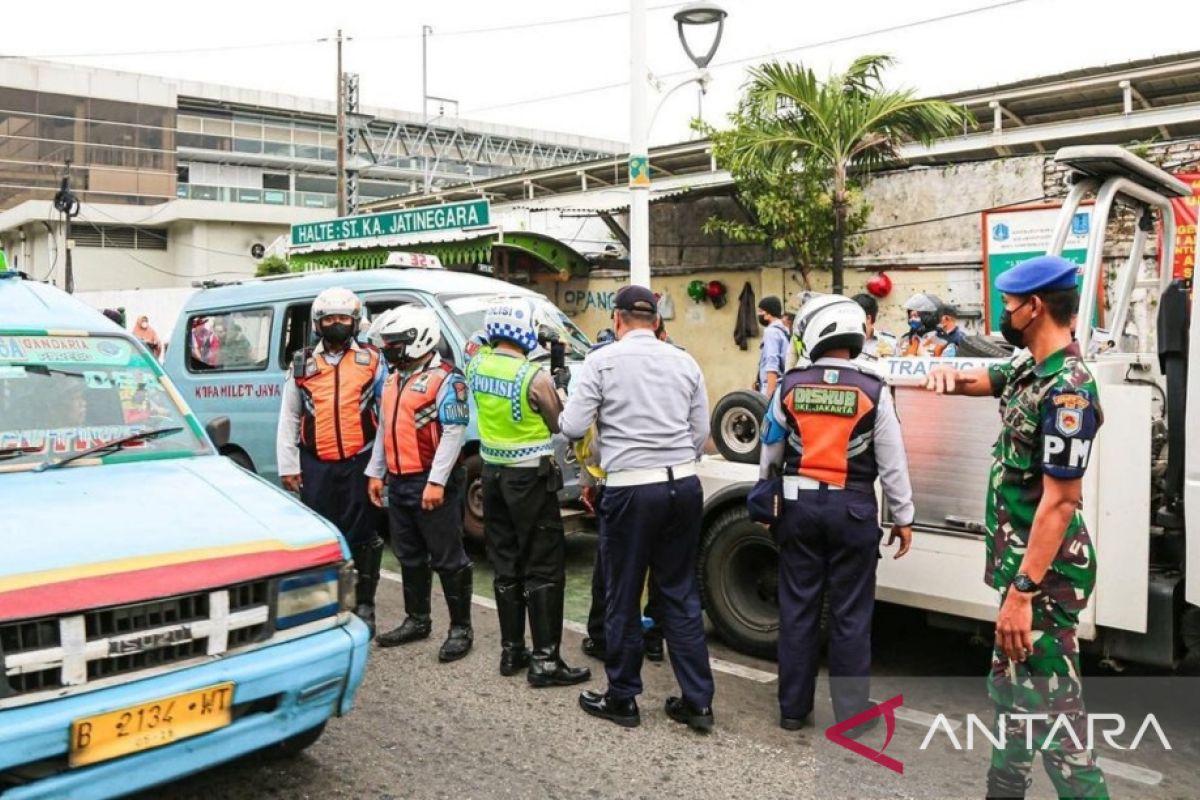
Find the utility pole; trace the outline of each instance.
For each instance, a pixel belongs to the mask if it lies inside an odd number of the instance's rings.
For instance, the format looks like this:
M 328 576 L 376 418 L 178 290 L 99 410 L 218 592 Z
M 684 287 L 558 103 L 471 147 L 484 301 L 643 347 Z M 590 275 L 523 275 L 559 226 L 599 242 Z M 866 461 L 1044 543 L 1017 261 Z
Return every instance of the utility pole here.
M 428 101 L 427 76 L 427 36 L 433 33 L 433 28 L 427 25 L 422 25 L 422 103 L 423 117 L 428 120 Z
M 630 217 L 629 221 L 630 253 L 630 284 L 649 287 L 651 278 L 649 252 L 649 200 L 650 178 L 648 153 L 646 21 L 646 0 L 630 0 L 630 146 L 629 159 Z
M 342 51 L 343 37 L 342 30 L 338 29 L 336 38 L 337 64 L 337 148 L 336 161 L 337 181 L 336 185 L 337 199 L 337 213 L 339 217 L 346 215 L 347 211 L 346 178 L 345 173 L 345 152 L 346 148 L 345 127 L 344 79 L 342 61 Z

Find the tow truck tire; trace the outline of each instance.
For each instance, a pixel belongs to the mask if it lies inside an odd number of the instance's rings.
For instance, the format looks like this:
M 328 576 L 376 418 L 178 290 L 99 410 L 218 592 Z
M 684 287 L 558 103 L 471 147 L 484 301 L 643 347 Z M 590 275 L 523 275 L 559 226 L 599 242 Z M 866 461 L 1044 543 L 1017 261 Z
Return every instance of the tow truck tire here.
M 314 744 L 321 738 L 327 724 L 323 722 L 316 726 L 287 738 L 269 747 L 266 752 L 267 757 L 284 759 L 296 757 L 306 749 Z
M 775 660 L 779 629 L 778 588 L 778 549 L 769 531 L 751 520 L 745 507 L 740 504 L 719 515 L 708 528 L 699 557 L 699 572 L 706 611 L 717 633 L 726 644 L 741 653 L 765 659 Z
M 766 412 L 766 399 L 756 392 L 742 390 L 727 394 L 718 401 L 712 415 L 711 424 L 711 433 L 717 449 L 726 460 L 739 463 L 758 463 L 760 450 L 760 426 Z
M 968 336 L 957 348 L 956 353 L 958 357 L 993 358 L 1010 358 L 1014 351 L 1010 346 L 1001 343 L 991 338 L 983 336 Z
M 484 540 L 482 469 L 482 458 L 477 454 L 473 454 L 464 459 L 463 464 L 465 475 L 465 479 L 463 524 L 464 532 L 469 540 L 482 544 Z

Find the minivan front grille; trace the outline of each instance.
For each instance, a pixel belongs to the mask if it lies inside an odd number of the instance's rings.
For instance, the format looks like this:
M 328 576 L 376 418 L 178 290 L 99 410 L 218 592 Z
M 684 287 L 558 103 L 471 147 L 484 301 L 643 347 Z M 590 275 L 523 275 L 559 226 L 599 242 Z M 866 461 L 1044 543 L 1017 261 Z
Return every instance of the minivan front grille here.
M 271 581 L 262 579 L 222 589 L 53 617 L 0 624 L 0 698 L 76 685 L 114 676 L 135 673 L 207 655 L 211 656 L 268 639 L 271 635 L 269 602 Z

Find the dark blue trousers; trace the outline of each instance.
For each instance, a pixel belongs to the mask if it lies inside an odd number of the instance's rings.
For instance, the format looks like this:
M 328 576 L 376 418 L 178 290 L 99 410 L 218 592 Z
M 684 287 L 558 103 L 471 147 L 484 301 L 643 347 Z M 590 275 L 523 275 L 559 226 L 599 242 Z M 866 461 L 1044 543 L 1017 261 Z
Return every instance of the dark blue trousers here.
M 342 461 L 322 461 L 308 451 L 300 449 L 302 485 L 301 501 L 337 527 L 352 548 L 377 541 L 382 514 L 369 500 L 365 471 L 371 455 L 370 449 Z
M 641 597 L 649 569 L 651 595 L 655 597 L 672 667 L 684 699 L 699 708 L 711 706 L 714 688 L 702 618 L 696 571 L 702 515 L 703 496 L 699 479 L 693 476 L 673 481 L 632 487 L 606 487 L 600 505 L 600 556 L 606 584 L 606 670 L 610 696 L 631 699 L 642 692 L 643 631 L 641 625 Z
M 812 711 L 819 660 L 822 597 L 829 596 L 829 671 L 835 716 L 839 722 L 869 708 L 870 643 L 880 536 L 875 496 L 860 491 L 801 490 L 797 501 L 785 501 L 783 515 L 774 530 L 780 549 L 778 595 L 780 610 L 780 632 L 778 645 L 779 697 L 782 717 L 802 718 Z

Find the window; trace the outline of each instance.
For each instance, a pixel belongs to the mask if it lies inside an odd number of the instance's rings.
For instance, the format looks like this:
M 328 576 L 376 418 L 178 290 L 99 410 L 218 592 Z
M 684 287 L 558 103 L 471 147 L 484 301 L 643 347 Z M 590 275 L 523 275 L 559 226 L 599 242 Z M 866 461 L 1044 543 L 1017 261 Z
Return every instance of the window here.
M 274 173 L 264 172 L 262 175 L 262 189 L 282 190 L 286 191 L 290 189 L 289 175 L 284 173 Z
M 268 367 L 273 310 L 268 308 L 228 311 L 220 314 L 194 316 L 189 319 L 188 353 L 187 365 L 190 372 L 262 371 Z
M 190 182 L 190 167 L 185 165 L 183 166 L 177 166 L 176 170 L 177 178 L 177 182 L 181 184 L 185 184 Z

